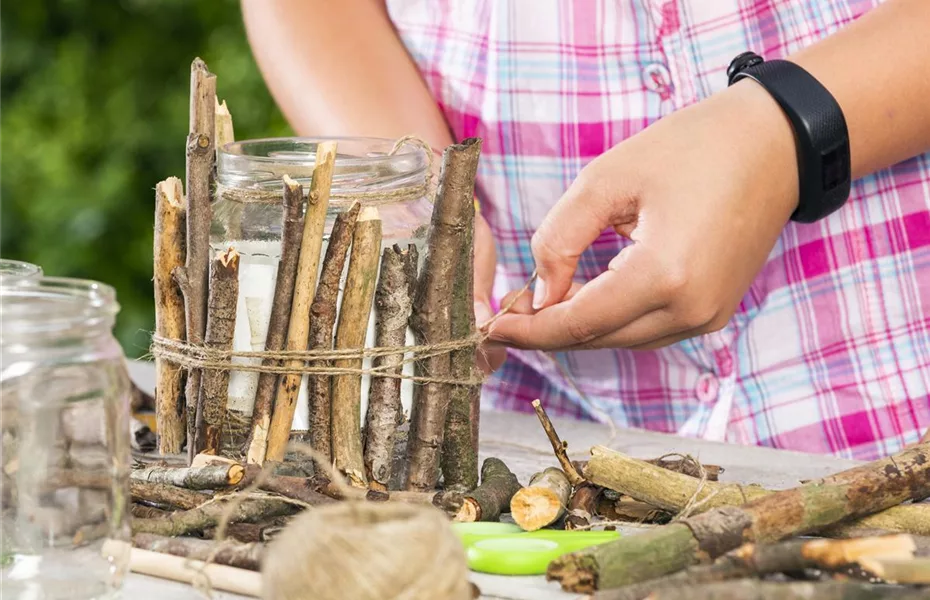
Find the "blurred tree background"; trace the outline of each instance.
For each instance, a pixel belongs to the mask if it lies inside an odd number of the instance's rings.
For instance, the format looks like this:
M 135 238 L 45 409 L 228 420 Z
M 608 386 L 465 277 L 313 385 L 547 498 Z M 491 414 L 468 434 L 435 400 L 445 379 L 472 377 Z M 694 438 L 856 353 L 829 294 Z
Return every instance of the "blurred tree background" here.
M 190 62 L 199 55 L 217 76 L 219 98 L 228 102 L 238 139 L 292 134 L 265 87 L 248 45 L 237 0 L 126 0 L 99 2 L 80 0 L 7 0 L 0 8 L 0 256 L 39 264 L 47 274 L 95 279 L 115 286 L 121 308 L 116 332 L 128 357 L 145 354 L 154 320 L 152 273 L 154 185 L 169 175 L 184 177 L 184 148 L 187 135 Z

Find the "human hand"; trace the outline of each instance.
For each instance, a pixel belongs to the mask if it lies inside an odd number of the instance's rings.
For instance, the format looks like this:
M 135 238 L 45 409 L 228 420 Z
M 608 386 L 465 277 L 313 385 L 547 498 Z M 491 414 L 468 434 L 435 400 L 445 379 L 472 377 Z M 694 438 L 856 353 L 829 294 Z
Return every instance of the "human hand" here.
M 666 117 L 589 163 L 549 214 L 531 241 L 538 275 L 531 307 L 529 296 L 516 299 L 511 311 L 497 319 L 490 328 L 490 340 L 520 348 L 550 350 L 614 347 L 641 349 L 660 347 L 725 326 L 772 249 L 798 201 L 798 178 L 793 132 L 777 103 L 757 84 L 745 80 L 705 100 Z M 608 270 L 584 285 L 571 283 L 580 255 L 607 227 L 634 241 L 610 262 Z

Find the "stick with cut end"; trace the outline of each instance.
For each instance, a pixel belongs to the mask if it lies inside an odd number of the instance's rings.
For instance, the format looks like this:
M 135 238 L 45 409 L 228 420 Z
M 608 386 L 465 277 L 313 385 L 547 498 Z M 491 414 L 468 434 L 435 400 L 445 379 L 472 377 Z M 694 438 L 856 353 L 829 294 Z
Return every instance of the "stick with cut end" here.
M 309 190 L 296 279 L 288 331 L 286 349 L 296 351 L 306 351 L 309 333 L 308 315 L 315 290 L 336 153 L 336 143 L 327 141 L 318 143 L 314 169 Z M 289 440 L 300 387 L 303 377 L 299 374 L 286 374 L 280 379 L 271 422 L 265 459 L 278 462 L 283 461 Z M 289 367 L 299 367 L 302 361 L 288 361 Z M 288 179 L 286 185 L 299 185 Z
M 382 224 L 376 208 L 368 207 L 361 210 L 355 229 L 335 339 L 335 349 L 359 349 L 364 347 L 376 283 L 382 235 Z M 335 467 L 346 475 L 352 485 L 360 487 L 367 485 L 364 464 L 360 425 L 361 374 L 333 376 L 332 403 L 331 444 Z M 334 361 L 334 368 L 361 369 L 362 358 L 348 358 Z
M 303 222 L 302 208 L 303 202 L 300 186 L 293 182 L 283 181 L 283 207 L 281 249 L 264 350 L 271 352 L 278 352 L 284 349 L 289 323 L 302 238 Z M 275 394 L 279 376 L 275 373 L 261 372 L 258 379 L 246 453 L 247 463 L 260 465 L 264 462 Z M 265 359 L 262 364 L 266 366 L 273 364 L 271 360 Z
M 173 509 L 180 509 L 185 510 L 197 507 L 211 498 L 205 494 L 171 485 L 156 483 L 148 483 L 136 480 L 130 480 L 130 487 L 131 498 L 133 502 L 143 502 Z
M 318 286 L 311 308 L 309 346 L 310 350 L 330 350 L 333 346 L 333 336 L 336 319 L 339 286 L 361 206 L 355 201 L 348 210 L 337 215 L 330 237 L 323 262 Z M 315 375 L 308 379 L 309 437 L 310 444 L 328 463 L 332 460 L 331 439 L 331 377 L 327 375 Z M 319 361 L 319 367 L 330 367 L 330 361 Z
M 261 558 L 264 551 L 264 545 L 259 543 L 242 544 L 227 540 L 219 543 L 214 541 L 195 538 L 182 538 L 161 536 L 153 534 L 139 533 L 132 537 L 133 546 L 145 550 L 196 560 L 207 561 L 217 564 L 256 571 L 260 570 Z
M 474 212 L 473 194 L 481 143 L 479 138 L 471 138 L 445 148 L 437 195 L 427 241 L 427 252 L 418 282 L 410 324 L 418 343 L 425 345 L 447 342 L 451 335 L 451 315 L 455 274 L 460 261 L 469 211 Z M 435 488 L 440 474 L 440 453 L 442 448 L 449 402 L 449 385 L 431 382 L 415 386 L 407 451 L 408 465 L 405 489 L 427 491 Z M 438 354 L 415 363 L 418 376 L 437 378 L 450 377 L 451 363 L 450 354 Z
M 202 344 L 205 335 L 210 253 L 211 193 L 215 156 L 215 101 L 216 79 L 201 59 L 196 58 L 191 65 L 190 120 L 186 154 L 186 266 L 174 270 L 174 277 L 184 297 L 185 306 L 187 341 L 195 345 Z M 186 385 L 187 411 L 187 443 L 189 460 L 204 447 L 202 409 L 199 400 L 201 372 L 197 369 L 190 369 Z
M 563 471 L 557 468 L 550 467 L 532 476 L 527 486 L 522 488 L 515 493 L 510 502 L 510 512 L 516 524 L 526 531 L 534 531 L 550 525 L 560 518 L 565 512 L 571 495 L 572 487 Z
M 565 530 L 572 530 L 590 527 L 593 518 L 597 511 L 597 504 L 602 492 L 602 488 L 587 482 L 586 482 L 575 488 L 568 505 L 568 514 L 565 520 Z
M 416 284 L 418 253 L 415 245 L 410 244 L 406 250 L 397 245 L 383 250 L 380 274 L 376 296 L 377 319 L 375 346 L 380 347 L 404 347 L 406 339 L 407 322 L 412 308 L 412 294 Z M 401 379 L 372 375 L 365 429 L 364 464 L 370 487 L 383 491 L 388 489 L 392 474 L 392 464 L 398 409 L 401 405 Z M 386 368 L 388 374 L 400 374 L 404 356 L 399 354 L 375 357 L 372 364 L 373 369 Z
M 503 462 L 496 458 L 490 457 L 484 461 L 481 471 L 481 484 L 473 491 L 465 495 L 462 506 L 453 521 L 460 522 L 497 521 L 502 513 L 509 510 L 511 499 L 522 487 L 517 478 Z
M 156 184 L 156 197 L 154 255 L 155 333 L 164 338 L 182 341 L 186 338 L 184 301 L 181 292 L 173 278 L 174 271 L 184 265 L 184 239 L 185 231 L 184 200 L 181 180 L 174 176 Z M 182 370 L 178 365 L 156 357 L 155 361 L 156 375 L 156 420 L 158 435 L 158 449 L 161 454 L 181 453 L 186 429 Z
M 553 425 L 539 399 L 532 401 L 532 405 L 543 428 L 551 444 L 556 457 L 563 470 L 572 486 L 577 486 L 582 484 L 585 480 L 583 476 L 577 471 L 567 454 L 567 443 L 559 437 Z
M 930 445 L 918 445 L 884 459 L 872 462 L 802 486 L 770 494 L 742 506 L 726 506 L 647 532 L 579 552 L 565 555 L 550 563 L 546 576 L 560 581 L 567 591 L 592 591 L 598 588 L 618 587 L 661 577 L 699 562 L 714 559 L 748 541 L 769 543 L 791 537 L 816 532 L 839 522 L 862 517 L 911 500 L 926 498 L 930 493 Z
M 219 499 L 193 509 L 173 513 L 170 518 L 146 519 L 134 519 L 132 523 L 132 533 L 148 533 L 171 537 L 185 535 L 217 526 L 223 517 L 228 499 Z M 291 501 L 274 497 L 264 497 L 262 498 L 248 498 L 239 503 L 227 522 L 232 523 L 252 523 L 275 517 L 293 514 L 300 509 Z
M 207 316 L 207 326 L 204 344 L 209 348 L 228 351 L 232 349 L 236 318 L 236 310 L 238 299 L 239 254 L 235 249 L 230 248 L 212 261 Z M 221 434 L 226 416 L 230 371 L 225 369 L 213 369 L 203 371 L 202 378 L 201 392 L 205 427 L 205 442 L 204 453 L 219 454 Z
M 191 490 L 217 490 L 237 485 L 243 479 L 244 471 L 242 465 L 237 464 L 217 464 L 196 468 L 192 467 L 178 468 L 154 466 L 131 471 L 131 481 L 171 485 Z

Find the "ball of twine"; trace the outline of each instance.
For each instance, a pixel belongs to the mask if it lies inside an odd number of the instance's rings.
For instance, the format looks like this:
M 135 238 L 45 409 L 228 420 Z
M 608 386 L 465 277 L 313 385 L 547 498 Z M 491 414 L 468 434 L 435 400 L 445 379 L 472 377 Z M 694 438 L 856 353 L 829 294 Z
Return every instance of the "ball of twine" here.
M 350 502 L 326 505 L 306 511 L 294 519 L 272 543 L 262 562 L 263 598 L 278 600 L 434 600 L 440 598 L 451 600 L 470 600 L 473 596 L 463 547 L 444 514 L 432 506 L 395 503 Z

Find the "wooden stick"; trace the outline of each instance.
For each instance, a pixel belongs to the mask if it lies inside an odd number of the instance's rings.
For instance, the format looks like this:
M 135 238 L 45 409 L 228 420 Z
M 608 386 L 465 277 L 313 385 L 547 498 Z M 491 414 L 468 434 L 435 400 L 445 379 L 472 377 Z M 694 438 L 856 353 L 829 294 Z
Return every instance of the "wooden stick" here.
M 216 564 L 208 564 L 202 561 L 135 548 L 129 548 L 129 569 L 133 572 L 189 584 L 202 581 L 205 576 L 211 588 L 257 598 L 262 596 L 261 574 L 254 571 Z M 103 544 L 103 556 L 124 556 L 127 550 L 122 547 L 129 545 L 124 542 L 109 540 Z
M 539 399 L 532 401 L 532 405 L 543 428 L 552 446 L 554 453 L 569 481 L 574 486 L 578 486 L 586 480 L 579 474 L 567 454 L 567 443 L 560 438 Z
M 325 223 L 328 206 L 336 152 L 336 143 L 327 141 L 317 144 L 315 165 L 309 190 L 294 293 L 288 330 L 287 349 L 297 351 L 307 349 L 309 330 L 308 315 L 316 286 Z M 275 402 L 265 459 L 279 462 L 283 460 L 289 440 L 300 387 L 303 379 L 300 374 L 289 374 L 281 377 Z M 289 366 L 300 367 L 300 361 L 289 361 Z M 294 184 L 288 179 L 286 185 Z
M 355 201 L 348 210 L 337 215 L 330 237 L 322 266 L 319 283 L 311 308 L 310 337 L 309 346 L 311 350 L 328 350 L 333 348 L 333 335 L 337 312 L 337 301 L 340 282 L 354 233 L 361 206 Z M 331 376 L 317 375 L 308 379 L 309 435 L 311 445 L 328 463 L 332 460 L 331 439 Z M 318 366 L 329 367 L 330 361 L 320 361 Z
M 887 558 L 883 556 L 860 559 L 859 565 L 866 575 L 888 583 L 911 585 L 930 585 L 930 559 L 926 558 Z
M 235 138 L 234 133 L 234 129 L 232 117 L 225 100 L 221 103 L 215 98 L 215 128 L 216 146 L 217 150 L 222 149 L 226 144 L 234 142 Z
M 564 514 L 572 492 L 572 487 L 563 471 L 557 468 L 550 467 L 532 476 L 527 486 L 522 488 L 515 493 L 510 502 L 510 512 L 516 524 L 526 531 L 534 531 L 552 524 Z
M 284 349 L 289 323 L 300 252 L 303 226 L 302 206 L 303 202 L 300 186 L 293 182 L 284 181 L 281 248 L 265 346 L 266 351 L 277 352 Z M 273 373 L 261 372 L 258 379 L 246 455 L 248 463 L 261 465 L 264 461 L 278 376 Z M 273 362 L 266 359 L 262 364 L 267 366 Z
M 335 349 L 358 349 L 364 346 L 367 333 L 378 270 L 378 261 L 381 250 L 382 224 L 376 208 L 366 207 L 361 210 L 355 230 L 335 339 Z M 361 374 L 333 376 L 332 399 L 331 444 L 335 467 L 345 474 L 351 484 L 360 487 L 367 486 L 364 464 L 360 426 Z M 361 369 L 362 358 L 334 360 L 335 368 Z
M 568 505 L 568 514 L 565 520 L 565 530 L 571 530 L 589 527 L 597 510 L 597 504 L 602 492 L 602 487 L 586 482 L 576 487 Z
M 148 533 L 172 537 L 203 531 L 208 528 L 216 527 L 220 522 L 226 509 L 226 499 L 221 499 L 190 510 L 174 512 L 169 519 L 133 519 L 132 524 L 133 533 Z M 229 518 L 228 523 L 252 523 L 274 517 L 293 514 L 298 511 L 298 507 L 284 499 L 272 497 L 248 498 L 239 503 Z
M 917 600 L 925 597 L 927 592 L 899 587 L 877 586 L 872 584 L 851 581 L 793 582 L 782 583 L 761 582 L 756 579 L 738 580 L 684 587 L 661 587 L 648 596 L 649 600 L 856 600 L 879 600 L 883 599 L 906 600 Z M 592 597 L 596 600 L 609 600 L 613 597 L 606 593 L 598 593 Z
M 202 467 L 177 468 L 154 466 L 131 471 L 131 477 L 133 481 L 171 485 L 191 490 L 215 490 L 233 486 L 239 483 L 243 478 L 244 470 L 242 466 L 238 464 L 226 465 L 219 464 Z
M 453 520 L 458 522 L 497 521 L 501 513 L 509 510 L 511 500 L 518 490 L 522 487 L 517 478 L 503 462 L 497 458 L 489 457 L 484 461 L 481 471 L 481 484 L 473 491 L 465 495 L 462 507 Z
M 311 478 L 281 475 L 264 475 L 259 489 L 275 493 L 313 505 L 321 505 L 336 501 L 331 497 L 318 491 L 319 482 Z M 261 468 L 256 465 L 249 465 L 243 478 L 238 487 L 243 489 L 250 485 L 260 476 Z
M 737 547 L 744 541 L 767 543 L 820 530 L 841 521 L 861 517 L 910 500 L 926 498 L 930 493 L 930 445 L 918 445 L 882 460 L 875 461 L 805 485 L 767 495 L 740 507 L 725 506 L 648 532 L 561 557 L 549 564 L 548 577 L 561 581 L 563 588 L 572 591 L 617 587 L 663 576 L 701 561 L 715 558 Z
M 469 211 L 474 212 L 473 193 L 481 142 L 479 138 L 470 138 L 459 144 L 451 145 L 444 150 L 439 187 L 433 211 L 424 266 L 419 278 L 410 324 L 419 344 L 433 344 L 449 341 L 451 333 L 451 310 L 454 280 L 464 241 L 464 225 Z M 439 478 L 440 457 L 449 402 L 448 385 L 436 383 L 426 383 L 415 387 L 407 450 L 408 468 L 405 489 L 427 491 L 435 488 Z M 450 354 L 440 354 L 417 362 L 416 369 L 417 375 L 438 378 L 449 377 L 451 369 Z
M 134 503 L 132 503 L 130 507 L 130 513 L 133 518 L 148 519 L 164 518 L 172 514 L 172 511 L 162 509 L 150 506 Z
M 667 524 L 675 515 L 653 506 L 626 496 L 622 496 L 618 499 L 611 499 L 604 495 L 598 501 L 596 511 L 598 516 L 611 521 L 622 521 L 640 524 Z
M 255 571 L 259 571 L 265 545 L 258 543 L 243 544 L 225 540 L 218 543 L 214 541 L 194 538 L 183 538 L 159 536 L 154 534 L 138 533 L 131 538 L 133 546 L 140 549 L 198 560 L 244 569 Z
M 211 193 L 215 155 L 214 127 L 216 78 L 201 59 L 196 58 L 191 65 L 190 110 L 190 122 L 186 156 L 186 188 L 187 192 L 186 213 L 186 266 L 174 270 L 174 277 L 184 297 L 185 306 L 187 341 L 196 345 L 202 344 L 205 336 L 209 262 L 210 258 Z M 203 448 L 202 407 L 199 396 L 201 375 L 199 370 L 193 368 L 188 375 L 186 386 L 188 455 L 190 459 Z
M 157 483 L 148 483 L 132 479 L 130 483 L 131 498 L 135 502 L 144 502 L 174 509 L 181 509 L 185 510 L 197 507 L 210 499 L 206 494 L 170 485 Z
M 236 309 L 238 300 L 239 254 L 235 249 L 230 248 L 212 261 L 207 316 L 207 326 L 204 343 L 209 348 L 228 351 L 232 349 L 236 318 Z M 219 454 L 221 433 L 225 422 L 230 374 L 229 370 L 205 370 L 202 375 L 201 394 L 203 401 L 203 414 L 205 425 L 205 442 L 204 453 Z
M 719 481 L 719 475 L 726 471 L 721 467 L 716 465 L 700 463 L 691 456 L 686 456 L 679 458 L 671 458 L 667 456 L 648 460 L 646 462 L 660 467 L 669 470 L 698 478 L 702 477 L 701 469 L 703 469 L 703 476 L 709 481 Z
M 156 184 L 156 199 L 154 253 L 155 333 L 161 337 L 182 341 L 186 338 L 184 300 L 173 276 L 174 271 L 181 268 L 184 263 L 184 237 L 185 233 L 184 200 L 181 180 L 174 176 Z M 183 372 L 178 365 L 156 357 L 156 424 L 158 435 L 159 452 L 163 454 L 179 453 L 182 449 L 186 431 L 185 412 L 185 399 L 183 393 Z
M 418 253 L 415 245 L 410 244 L 406 250 L 397 245 L 383 250 L 376 300 L 377 313 L 375 346 L 380 347 L 401 347 L 405 346 L 407 325 L 412 308 L 412 299 L 416 284 Z M 371 488 L 384 491 L 388 489 L 392 474 L 392 464 L 398 409 L 401 404 L 401 379 L 372 376 L 365 429 L 364 460 L 365 471 Z M 372 368 L 388 368 L 389 374 L 399 374 L 402 368 L 403 354 L 374 358 Z
M 700 481 L 687 475 L 656 466 L 653 461 L 642 461 L 602 446 L 594 446 L 591 450 L 592 457 L 584 466 L 584 476 L 593 482 L 672 513 L 678 513 L 686 507 L 693 496 L 696 500 L 692 514 L 696 514 L 723 506 L 737 506 L 776 493 L 756 485 L 721 484 L 707 480 L 699 491 Z M 857 532 L 880 530 L 888 532 L 930 535 L 930 504 L 891 506 L 886 510 L 826 529 L 821 533 L 830 537 L 861 537 Z
M 478 486 L 478 424 L 474 422 L 480 418 L 479 404 L 481 388 L 475 385 L 453 385 L 450 391 L 450 400 L 443 441 L 441 461 L 444 488 L 467 492 Z M 463 219 L 463 246 L 454 277 L 451 322 L 451 339 L 467 339 L 475 335 L 474 290 L 474 242 L 475 210 L 466 210 Z M 453 351 L 451 355 L 451 374 L 454 379 L 462 381 L 473 380 L 478 371 L 476 364 L 476 348 L 467 347 Z

